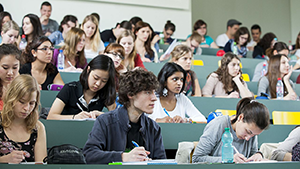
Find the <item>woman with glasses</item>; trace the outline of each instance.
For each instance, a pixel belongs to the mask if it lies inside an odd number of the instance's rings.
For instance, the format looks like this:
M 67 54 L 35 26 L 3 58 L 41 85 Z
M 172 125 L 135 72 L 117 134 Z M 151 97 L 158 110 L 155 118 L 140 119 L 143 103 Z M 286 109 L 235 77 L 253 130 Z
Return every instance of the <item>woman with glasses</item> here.
M 48 88 L 47 88 L 49 84 L 55 84 L 64 85 L 64 83 L 57 69 L 51 62 L 54 49 L 53 46 L 52 42 L 45 36 L 41 36 L 34 40 L 33 41 L 32 43 L 28 44 L 24 52 L 23 51 L 23 56 L 26 60 L 26 64 L 23 65 L 19 71 L 20 74 L 29 74 L 33 76 L 41 87 L 42 90 L 48 90 Z
M 234 36 L 234 39 L 230 39 L 226 44 L 224 48 L 224 51 L 227 52 L 233 52 L 233 54 L 236 46 L 237 53 L 234 54 L 236 54 L 240 57 L 246 58 L 247 52 L 247 43 L 251 41 L 251 39 L 249 31 L 246 27 L 240 27 L 236 32 Z

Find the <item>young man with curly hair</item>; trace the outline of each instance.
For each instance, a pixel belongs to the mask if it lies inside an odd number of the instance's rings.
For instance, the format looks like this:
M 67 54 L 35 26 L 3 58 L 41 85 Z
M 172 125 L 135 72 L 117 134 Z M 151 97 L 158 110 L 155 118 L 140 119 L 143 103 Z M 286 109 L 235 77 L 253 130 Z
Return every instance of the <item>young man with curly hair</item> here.
M 161 130 L 158 124 L 144 114 L 153 114 L 154 103 L 156 100 L 155 91 L 159 85 L 156 77 L 152 72 L 148 72 L 142 69 L 137 69 L 121 75 L 119 85 L 119 102 L 124 105 L 123 107 L 102 115 L 97 118 L 93 128 L 84 147 L 83 152 L 86 158 L 87 163 L 92 164 L 98 163 L 105 164 L 112 162 L 144 161 L 151 159 L 165 159 L 166 157 L 161 134 Z M 135 147 L 132 142 L 133 141 L 139 145 L 139 147 Z

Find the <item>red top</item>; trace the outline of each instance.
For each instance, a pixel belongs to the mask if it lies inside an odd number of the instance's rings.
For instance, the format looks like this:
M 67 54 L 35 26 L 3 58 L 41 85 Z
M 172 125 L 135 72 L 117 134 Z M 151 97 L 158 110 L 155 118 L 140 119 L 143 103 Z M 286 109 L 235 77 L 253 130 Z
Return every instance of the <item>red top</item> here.
M 134 67 L 140 67 L 145 69 L 146 70 L 147 70 L 144 65 L 141 59 L 139 54 L 138 53 L 134 61 Z
M 0 99 L 0 111 L 2 111 L 3 107 L 3 101 L 4 100 Z

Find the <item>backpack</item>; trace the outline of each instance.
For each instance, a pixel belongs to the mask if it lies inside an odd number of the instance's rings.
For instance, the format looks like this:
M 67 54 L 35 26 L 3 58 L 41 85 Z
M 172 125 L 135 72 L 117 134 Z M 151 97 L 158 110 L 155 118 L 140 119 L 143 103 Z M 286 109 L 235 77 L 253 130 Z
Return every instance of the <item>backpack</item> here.
M 64 145 L 54 146 L 48 151 L 48 156 L 43 159 L 43 162 L 49 164 L 86 164 L 86 161 L 81 149 L 73 145 L 69 144 L 62 144 Z
M 300 142 L 298 142 L 292 149 L 292 161 L 300 161 Z

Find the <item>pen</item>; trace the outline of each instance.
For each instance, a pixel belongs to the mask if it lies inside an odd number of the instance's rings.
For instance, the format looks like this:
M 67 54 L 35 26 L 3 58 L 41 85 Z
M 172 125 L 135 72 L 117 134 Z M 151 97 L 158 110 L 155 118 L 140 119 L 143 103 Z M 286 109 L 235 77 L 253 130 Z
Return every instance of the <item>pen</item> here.
M 74 67 L 71 63 L 70 61 L 67 61 L 70 66 L 73 67 Z
M 132 141 L 132 142 L 135 147 L 139 147 L 139 145 L 134 141 Z M 147 159 L 150 157 L 146 156 Z
M 232 145 L 233 149 L 237 152 L 236 153 L 240 154 L 238 150 L 237 150 L 235 146 Z
M 164 107 L 163 109 L 164 111 L 167 115 L 167 116 L 171 117 L 170 116 L 166 109 Z

